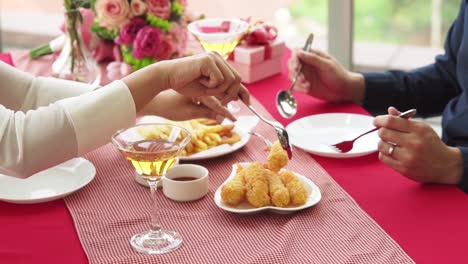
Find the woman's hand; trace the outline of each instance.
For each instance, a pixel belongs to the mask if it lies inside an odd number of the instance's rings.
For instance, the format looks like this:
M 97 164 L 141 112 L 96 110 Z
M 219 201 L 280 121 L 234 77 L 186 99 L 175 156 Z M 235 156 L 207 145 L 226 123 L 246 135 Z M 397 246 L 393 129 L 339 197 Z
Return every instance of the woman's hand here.
M 166 61 L 165 66 L 169 87 L 188 97 L 215 96 L 220 99 L 222 104 L 224 105 L 231 101 L 236 100 L 240 97 L 246 104 L 250 103 L 249 98 L 250 96 L 247 90 L 241 83 L 241 79 L 238 73 L 217 53 L 205 53 L 174 60 Z
M 462 176 L 463 166 L 462 154 L 458 148 L 445 145 L 435 131 L 427 124 L 409 119 L 409 120 L 399 117 L 400 112 L 392 106 L 388 110 L 389 115 L 375 117 L 374 125 L 380 128 L 378 133 L 381 140 L 378 145 L 379 157 L 381 161 L 408 178 L 419 182 L 434 183 L 455 184 L 459 182 Z M 389 151 L 393 144 L 396 144 L 393 151 Z
M 302 72 L 299 76 L 295 86 L 295 89 L 301 92 L 309 94 L 320 99 L 332 102 L 341 102 L 352 101 L 358 103 L 362 103 L 364 96 L 364 91 L 365 87 L 364 78 L 361 74 L 351 72 L 347 70 L 341 65 L 334 58 L 329 55 L 319 51 L 313 50 L 306 52 L 299 50 L 294 50 L 288 63 L 290 72 L 289 77 L 293 79 L 299 67 L 301 62 L 304 64 Z
M 246 104 L 250 104 L 250 96 L 246 88 L 241 84 L 239 75 L 236 71 L 232 69 L 228 63 L 216 53 L 205 53 L 183 58 L 159 62 L 143 68 L 127 76 L 122 79 L 129 89 L 138 112 L 157 95 L 161 92 L 171 88 L 188 97 L 192 97 L 215 96 L 221 100 L 221 104 L 225 105 L 232 100 L 236 100 L 240 97 Z M 213 104 L 212 98 L 208 100 Z
M 234 121 L 236 119 L 226 108 L 222 106 L 218 99 L 211 96 L 199 98 L 200 104 L 196 104 L 193 100 L 172 90 L 168 90 L 160 93 L 149 102 L 138 115 L 157 115 L 174 121 L 187 120 L 197 118 L 208 118 L 217 120 L 220 124 L 226 117 Z

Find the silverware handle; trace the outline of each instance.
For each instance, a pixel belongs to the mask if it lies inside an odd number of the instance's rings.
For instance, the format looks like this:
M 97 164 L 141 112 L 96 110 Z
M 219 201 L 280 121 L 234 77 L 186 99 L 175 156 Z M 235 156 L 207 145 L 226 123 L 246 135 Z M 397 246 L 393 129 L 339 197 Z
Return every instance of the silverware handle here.
M 408 110 L 400 114 L 399 117 L 406 118 L 406 119 L 414 117 L 416 115 L 417 111 L 416 109 L 412 109 Z
M 399 114 L 401 115 L 398 116 L 402 118 L 408 119 L 415 116 L 417 112 L 416 109 L 411 109 Z M 379 129 L 380 128 L 376 127 L 360 135 L 354 139 L 352 140 L 356 140 L 363 136 L 375 131 Z
M 312 44 L 314 38 L 314 34 L 312 33 L 310 33 L 303 48 L 303 51 L 308 51 L 310 48 Z M 304 65 L 305 64 L 301 62 L 299 67 L 297 71 L 296 72 L 295 76 L 293 80 L 293 82 L 289 89 L 290 90 L 292 90 L 292 87 L 294 87 L 296 82 L 299 75 L 302 72 Z
M 247 105 L 248 108 L 263 121 L 268 124 L 274 127 L 275 127 L 274 124 L 273 124 L 268 120 L 266 119 L 255 110 L 251 105 Z

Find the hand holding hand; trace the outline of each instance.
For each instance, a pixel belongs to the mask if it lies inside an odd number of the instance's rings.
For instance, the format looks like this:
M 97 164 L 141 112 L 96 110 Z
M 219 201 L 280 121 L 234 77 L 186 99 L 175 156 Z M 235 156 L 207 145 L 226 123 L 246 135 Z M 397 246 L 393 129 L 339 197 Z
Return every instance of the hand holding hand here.
M 241 79 L 238 73 L 217 53 L 205 53 L 176 60 L 167 61 L 165 64 L 167 70 L 169 87 L 189 97 L 211 96 L 215 96 L 220 99 L 222 104 L 224 105 L 231 101 L 236 100 L 240 97 L 244 102 L 249 103 L 249 94 L 247 90 L 241 83 Z
M 168 91 L 161 92 L 148 103 L 139 114 L 142 115 L 155 115 L 167 118 L 168 119 L 176 121 L 187 120 L 197 118 L 208 118 L 217 120 L 220 124 L 226 117 L 235 122 L 236 119 L 220 102 L 216 97 L 208 96 L 199 98 L 200 104 L 196 104 L 193 100 L 172 90 L 166 90 Z M 178 109 L 175 112 L 174 109 Z
M 435 131 L 428 125 L 422 122 L 398 117 L 400 113 L 396 108 L 390 107 L 388 110 L 389 115 L 375 117 L 374 125 L 380 128 L 378 133 L 381 140 L 378 145 L 379 157 L 381 161 L 408 178 L 420 182 L 433 183 L 456 184 L 461 179 L 463 167 L 462 155 L 458 148 L 448 146 L 444 144 Z
M 304 65 L 302 72 L 299 76 L 295 86 L 296 90 L 309 94 L 320 99 L 332 102 L 340 102 L 353 101 L 360 104 L 363 100 L 364 94 L 364 79 L 362 75 L 348 71 L 342 66 L 331 56 L 317 50 L 311 50 L 309 53 L 301 50 L 293 50 L 288 66 L 290 71 L 290 78 L 292 79 L 298 69 L 301 61 Z

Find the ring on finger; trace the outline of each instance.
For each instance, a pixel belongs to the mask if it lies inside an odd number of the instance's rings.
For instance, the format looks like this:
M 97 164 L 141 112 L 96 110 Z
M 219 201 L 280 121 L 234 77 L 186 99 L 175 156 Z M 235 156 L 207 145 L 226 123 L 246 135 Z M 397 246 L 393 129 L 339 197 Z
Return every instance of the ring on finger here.
M 393 156 L 392 155 L 397 146 L 396 144 L 391 144 L 391 145 L 388 150 L 388 152 L 387 152 L 389 156 Z

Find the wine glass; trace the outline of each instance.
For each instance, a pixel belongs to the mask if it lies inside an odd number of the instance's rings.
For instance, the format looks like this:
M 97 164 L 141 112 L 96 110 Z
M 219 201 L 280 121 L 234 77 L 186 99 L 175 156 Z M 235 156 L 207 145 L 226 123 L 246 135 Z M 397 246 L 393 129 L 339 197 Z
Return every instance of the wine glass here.
M 180 153 L 191 140 L 191 135 L 189 131 L 178 126 L 169 124 L 150 123 L 137 125 L 117 132 L 112 136 L 112 143 L 134 167 L 140 176 L 147 181 L 151 189 L 152 201 L 152 206 L 150 230 L 145 232 L 135 234 L 130 241 L 131 246 L 138 252 L 146 254 L 161 254 L 170 252 L 181 246 L 183 240 L 178 232 L 162 229 L 160 222 L 159 210 L 159 206 L 157 202 L 157 188 L 158 182 L 162 179 L 175 163 Z
M 226 60 L 233 51 L 243 36 L 247 31 L 249 27 L 248 23 L 239 19 L 214 18 L 210 19 L 203 19 L 192 22 L 188 25 L 188 29 L 195 38 L 207 52 L 212 51 L 219 53 Z M 228 104 L 228 109 L 232 112 L 238 112 L 241 108 L 236 104 L 232 102 Z

